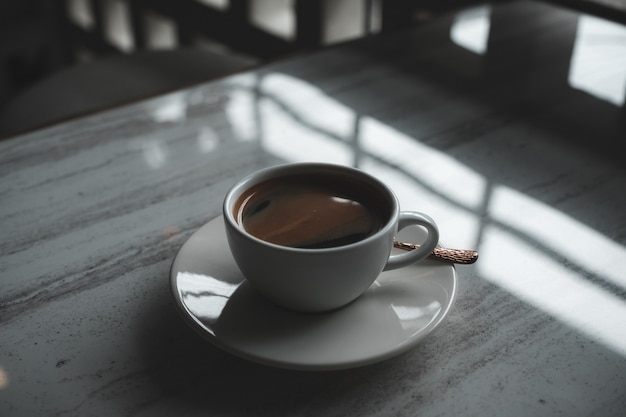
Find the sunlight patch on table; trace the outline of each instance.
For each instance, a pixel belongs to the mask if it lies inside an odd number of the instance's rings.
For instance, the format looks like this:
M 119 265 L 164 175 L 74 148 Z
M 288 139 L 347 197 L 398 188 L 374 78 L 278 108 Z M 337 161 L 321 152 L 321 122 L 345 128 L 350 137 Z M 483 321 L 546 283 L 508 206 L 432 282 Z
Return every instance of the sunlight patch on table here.
M 227 117 L 231 120 L 238 140 L 255 140 L 267 151 L 289 162 L 321 161 L 352 165 L 354 157 L 354 130 L 356 119 L 354 111 L 331 98 L 319 89 L 296 78 L 283 74 L 274 73 L 259 77 L 236 77 L 229 82 L 235 88 L 226 108 Z
M 489 226 L 485 231 L 480 251 L 482 257 L 476 265 L 481 276 L 498 285 L 537 308 L 547 312 L 575 329 L 600 342 L 621 355 L 626 355 L 626 327 L 623 322 L 626 315 L 626 303 L 618 297 L 606 291 L 564 265 L 553 260 L 550 256 L 516 236 L 496 226 Z
M 431 190 L 420 183 L 421 177 L 417 180 L 409 176 L 390 165 L 380 160 L 365 156 L 360 159 L 359 168 L 373 175 L 391 187 L 399 199 L 401 210 L 417 211 L 429 214 L 439 225 L 441 243 L 445 246 L 450 246 L 471 248 L 475 247 L 477 238 L 480 232 L 481 224 L 480 218 L 474 211 L 457 204 L 451 203 L 453 196 L 434 194 Z M 484 192 L 480 187 L 474 190 L 478 193 Z M 404 157 L 408 159 L 412 156 L 408 154 Z M 457 232 L 463 229 L 463 233 Z
M 219 137 L 215 131 L 215 130 L 208 126 L 203 126 L 205 127 L 200 128 L 197 136 L 198 148 L 201 153 L 209 153 L 213 151 L 218 147 L 219 143 Z
M 353 110 L 334 99 L 330 97 L 321 89 L 294 77 L 285 74 L 273 73 L 263 77 L 259 86 L 263 96 L 281 107 L 284 113 L 291 114 L 292 118 L 302 124 L 318 131 L 323 134 L 341 139 L 352 137 L 354 133 L 355 115 Z
M 416 138 L 411 137 L 373 118 L 365 116 L 360 119 L 360 127 L 359 144 L 367 154 L 375 155 L 382 158 L 391 166 L 405 173 L 406 177 L 431 189 L 433 194 L 440 194 L 453 202 L 469 209 L 476 210 L 483 204 L 486 181 L 484 177 L 465 165 L 448 155 L 422 143 Z
M 263 99 L 259 103 L 262 122 L 261 131 L 261 144 L 265 150 L 281 158 L 291 162 L 320 161 L 341 164 L 349 164 L 353 162 L 353 156 L 354 152 L 347 143 L 335 139 L 306 125 L 301 123 L 290 114 L 285 112 L 283 108 L 271 100 Z
M 167 157 L 167 152 L 165 146 L 161 142 L 154 140 L 147 142 L 143 143 L 141 147 L 145 162 L 150 168 L 155 170 L 161 168 L 165 164 Z
M 229 94 L 229 100 L 225 109 L 226 115 L 229 120 L 237 140 L 244 141 L 250 141 L 256 139 L 259 134 L 259 128 L 256 114 L 257 110 L 257 105 L 255 97 L 255 93 L 251 90 L 253 86 L 241 85 L 241 77 L 237 77 L 238 82 L 237 86 L 242 89 L 234 90 Z
M 586 92 L 598 98 L 619 106 L 624 105 L 626 94 L 626 27 L 600 18 L 589 16 L 580 16 L 578 23 L 577 33 L 571 59 L 568 81 L 572 87 Z
M 164 97 L 162 101 L 160 102 L 158 107 L 154 108 L 151 115 L 153 120 L 158 123 L 175 122 L 185 120 L 188 104 L 182 96 L 178 94 L 172 94 Z
M 548 249 L 561 256 L 588 272 L 599 276 L 626 290 L 626 277 L 621 269 L 616 267 L 626 261 L 626 248 L 608 238 L 604 235 L 558 210 L 511 188 L 500 186 L 494 188 L 489 207 L 489 213 L 491 218 L 516 230 L 539 242 Z

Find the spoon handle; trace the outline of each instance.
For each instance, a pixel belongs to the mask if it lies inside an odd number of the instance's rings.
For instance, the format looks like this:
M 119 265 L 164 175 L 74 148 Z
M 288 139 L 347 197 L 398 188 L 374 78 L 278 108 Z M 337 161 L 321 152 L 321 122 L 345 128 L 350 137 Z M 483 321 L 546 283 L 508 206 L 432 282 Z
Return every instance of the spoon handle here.
M 473 264 L 478 258 L 478 252 L 473 250 L 450 249 L 446 248 L 436 247 L 429 257 L 431 257 L 440 261 L 461 264 Z M 411 250 L 419 248 L 419 244 L 394 241 L 394 247 L 405 250 Z

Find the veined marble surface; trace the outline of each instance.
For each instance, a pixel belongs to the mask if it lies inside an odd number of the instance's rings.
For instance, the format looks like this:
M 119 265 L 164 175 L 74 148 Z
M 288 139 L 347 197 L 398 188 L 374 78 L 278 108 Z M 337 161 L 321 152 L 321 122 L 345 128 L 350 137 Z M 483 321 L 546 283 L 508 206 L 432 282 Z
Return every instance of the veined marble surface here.
M 0 141 L 0 416 L 280 416 L 459 416 L 616 416 L 626 412 L 626 172 L 622 150 L 626 134 L 626 29 L 618 25 L 533 2 L 516 2 L 495 7 L 481 7 L 405 32 L 335 47 L 323 52 L 278 63 L 216 82 Z M 193 333 L 176 313 L 167 278 L 173 257 L 188 236 L 221 211 L 222 197 L 235 180 L 259 168 L 291 161 L 325 161 L 357 166 L 382 178 L 398 193 L 403 208 L 429 212 L 439 224 L 444 245 L 478 249 L 481 255 L 476 265 L 460 267 L 458 299 L 448 319 L 418 347 L 396 358 L 362 368 L 329 372 L 295 372 L 257 365 L 222 352 Z

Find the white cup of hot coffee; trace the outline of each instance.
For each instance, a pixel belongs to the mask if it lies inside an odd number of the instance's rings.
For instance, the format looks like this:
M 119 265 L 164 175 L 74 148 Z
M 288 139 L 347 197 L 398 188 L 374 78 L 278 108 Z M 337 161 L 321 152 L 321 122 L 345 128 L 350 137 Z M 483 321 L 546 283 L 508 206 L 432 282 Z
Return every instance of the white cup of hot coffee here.
M 306 312 L 319 312 L 339 308 L 356 299 L 370 287 L 382 271 L 411 265 L 427 257 L 437 245 L 439 236 L 437 225 L 429 216 L 418 212 L 400 211 L 398 199 L 390 188 L 374 177 L 360 170 L 345 166 L 319 163 L 296 163 L 267 168 L 252 174 L 239 181 L 228 191 L 224 200 L 223 211 L 227 240 L 234 259 L 246 279 L 260 293 L 275 303 L 289 309 Z M 397 231 L 412 225 L 421 226 L 427 230 L 427 236 L 418 249 L 399 254 L 390 254 Z

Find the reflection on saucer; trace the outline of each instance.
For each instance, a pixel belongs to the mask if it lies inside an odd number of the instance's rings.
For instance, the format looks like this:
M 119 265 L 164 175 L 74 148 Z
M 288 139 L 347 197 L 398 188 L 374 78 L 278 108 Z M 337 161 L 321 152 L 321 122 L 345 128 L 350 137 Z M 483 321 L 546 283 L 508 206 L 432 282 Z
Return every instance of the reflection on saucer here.
M 207 326 L 211 326 L 216 323 L 228 301 L 237 288 L 237 284 L 223 281 L 207 275 L 188 272 L 178 272 L 177 277 L 180 298 L 187 309 L 194 317 Z

